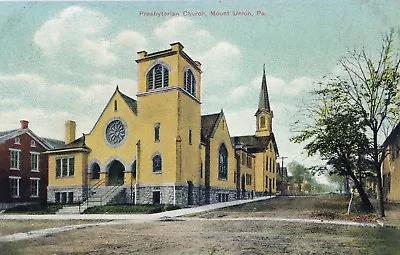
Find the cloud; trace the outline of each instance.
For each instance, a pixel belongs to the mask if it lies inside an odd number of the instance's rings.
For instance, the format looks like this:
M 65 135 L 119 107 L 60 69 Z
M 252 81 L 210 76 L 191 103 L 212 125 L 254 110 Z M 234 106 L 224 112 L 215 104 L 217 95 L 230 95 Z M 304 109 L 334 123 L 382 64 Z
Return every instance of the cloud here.
M 103 40 L 99 41 L 95 41 L 87 39 L 83 39 L 81 46 L 78 49 L 82 57 L 83 56 L 89 62 L 87 63 L 92 63 L 97 66 L 104 66 L 111 65 L 115 64 L 118 59 L 110 50 L 111 42 L 109 41 Z
M 72 6 L 61 11 L 57 17 L 44 23 L 34 35 L 34 41 L 43 51 L 46 56 L 53 57 L 58 53 L 63 51 L 63 48 L 72 45 L 76 47 L 86 38 L 96 36 L 106 28 L 109 24 L 109 22 L 102 13 L 94 11 L 78 6 Z
M 147 40 L 146 39 L 143 35 L 138 32 L 131 30 L 124 30 L 118 34 L 115 41 L 120 45 L 126 49 L 133 51 L 131 52 L 136 52 L 145 48 L 147 44 Z
M 214 42 L 214 38 L 208 31 L 201 28 L 197 26 L 195 22 L 187 18 L 181 17 L 174 17 L 167 20 L 158 27 L 154 29 L 154 34 L 158 39 L 164 43 L 170 43 L 174 42 L 179 41 L 188 48 L 201 50 L 206 48 Z
M 1 116 L 6 118 L 3 123 L 14 124 L 16 119 L 26 118 L 29 120 L 46 116 L 43 121 L 49 124 L 62 123 L 69 118 L 79 119 L 83 124 L 82 129 L 88 132 L 105 106 L 115 89 L 117 85 L 123 93 L 133 97 L 136 93 L 136 81 L 127 78 L 123 78 L 100 75 L 94 76 L 92 83 L 88 86 L 80 86 L 72 84 L 60 83 L 53 83 L 35 74 L 22 74 L 0 76 L 0 89 L 5 92 L 0 95 L 0 109 Z M 13 127 L 5 127 L 1 126 L 0 130 Z M 27 114 L 32 110 L 32 115 Z M 48 131 L 48 127 L 44 130 Z M 62 118 L 57 117 L 62 115 Z
M 42 50 L 43 54 L 52 60 L 59 62 L 65 63 L 68 68 L 77 68 L 79 62 L 83 61 L 88 65 L 95 67 L 110 67 L 115 65 L 126 54 L 126 50 L 133 52 L 145 47 L 147 43 L 146 38 L 138 32 L 131 29 L 122 31 L 114 37 L 109 36 L 111 22 L 101 12 L 95 11 L 79 6 L 72 6 L 61 11 L 56 17 L 45 22 L 36 32 L 33 39 L 34 43 Z
M 204 65 L 202 65 L 204 73 L 203 78 L 203 86 L 204 92 L 212 91 L 221 95 L 221 96 L 233 86 L 240 73 L 240 68 L 241 64 L 240 60 L 242 55 L 240 49 L 234 45 L 226 41 L 221 41 L 223 42 L 219 42 L 211 48 L 201 54 L 197 55 L 197 59 Z

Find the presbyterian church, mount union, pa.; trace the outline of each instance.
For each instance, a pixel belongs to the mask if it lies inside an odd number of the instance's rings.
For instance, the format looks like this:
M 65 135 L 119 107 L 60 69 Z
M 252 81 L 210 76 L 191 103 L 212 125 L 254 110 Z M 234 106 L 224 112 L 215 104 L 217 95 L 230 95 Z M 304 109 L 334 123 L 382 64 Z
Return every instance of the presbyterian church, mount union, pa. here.
M 253 197 L 276 191 L 276 162 L 278 151 L 272 128 L 273 115 L 269 101 L 265 71 L 261 83 L 258 110 L 255 103 L 255 113 L 256 129 L 254 135 L 231 137 L 223 111 L 213 114 L 201 115 L 201 63 L 193 60 L 183 51 L 183 47 L 179 42 L 171 44 L 170 49 L 151 53 L 144 51 L 138 52 L 138 79 L 137 100 L 131 98 L 116 89 L 90 132 L 76 139 L 74 121 L 66 121 L 66 146 L 48 151 L 48 202 L 73 203 L 94 201 L 95 197 L 104 204 L 117 201 L 134 204 L 169 204 L 181 206 L 206 204 Z

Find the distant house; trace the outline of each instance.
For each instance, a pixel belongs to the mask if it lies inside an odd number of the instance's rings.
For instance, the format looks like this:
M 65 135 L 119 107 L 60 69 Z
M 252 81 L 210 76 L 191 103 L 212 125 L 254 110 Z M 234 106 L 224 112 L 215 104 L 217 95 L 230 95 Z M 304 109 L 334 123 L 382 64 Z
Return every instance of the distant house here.
M 386 152 L 385 157 L 382 164 L 382 168 L 383 190 L 384 198 L 389 201 L 400 202 L 400 156 L 400 122 L 387 138 L 384 143 L 383 146 Z
M 0 208 L 8 208 L 20 204 L 45 202 L 47 197 L 48 169 L 48 164 L 47 155 L 41 155 L 44 151 L 58 147 L 63 145 L 63 142 L 51 139 L 41 138 L 34 133 L 28 127 L 29 122 L 25 120 L 20 120 L 21 125 L 19 129 L 4 131 L 0 131 Z

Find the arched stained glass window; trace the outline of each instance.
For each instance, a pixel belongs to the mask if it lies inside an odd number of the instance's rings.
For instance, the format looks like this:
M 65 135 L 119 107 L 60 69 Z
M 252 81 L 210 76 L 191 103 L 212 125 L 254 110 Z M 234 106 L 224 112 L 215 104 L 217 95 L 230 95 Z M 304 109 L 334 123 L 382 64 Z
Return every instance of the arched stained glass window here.
M 153 172 L 156 173 L 160 173 L 162 170 L 162 159 L 160 155 L 155 155 L 152 160 L 153 160 Z
M 222 144 L 219 149 L 219 165 L 218 178 L 221 179 L 227 179 L 228 173 L 228 153 L 225 144 Z

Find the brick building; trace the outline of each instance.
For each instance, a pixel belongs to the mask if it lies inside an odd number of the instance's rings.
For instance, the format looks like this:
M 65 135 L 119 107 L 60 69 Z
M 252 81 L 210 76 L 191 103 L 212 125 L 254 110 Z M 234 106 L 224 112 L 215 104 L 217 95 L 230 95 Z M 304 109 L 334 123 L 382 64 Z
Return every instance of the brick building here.
M 28 126 L 29 122 L 25 120 L 20 120 L 21 125 L 19 129 L 4 131 L 0 131 L 0 208 L 6 208 L 21 204 L 46 202 L 47 194 L 46 188 L 48 183 L 48 164 L 47 155 L 43 155 L 42 152 L 62 146 L 63 142 L 51 139 L 41 138 L 31 131 Z

